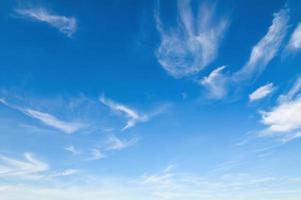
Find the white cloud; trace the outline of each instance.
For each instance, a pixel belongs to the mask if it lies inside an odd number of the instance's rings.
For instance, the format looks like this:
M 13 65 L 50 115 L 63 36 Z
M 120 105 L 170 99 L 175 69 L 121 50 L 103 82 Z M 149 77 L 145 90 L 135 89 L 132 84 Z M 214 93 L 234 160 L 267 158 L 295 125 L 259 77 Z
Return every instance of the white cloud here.
M 85 125 L 81 123 L 75 122 L 67 122 L 59 119 L 51 114 L 38 111 L 31 109 L 18 107 L 10 104 L 3 99 L 1 99 L 0 102 L 1 103 L 7 106 L 12 109 L 17 110 L 34 119 L 38 120 L 44 124 L 48 126 L 56 129 L 69 134 L 73 133 L 85 127 Z
M 236 80 L 243 80 L 258 76 L 259 76 L 271 60 L 276 56 L 287 33 L 289 17 L 287 9 L 283 9 L 278 12 L 274 14 L 273 22 L 269 29 L 267 33 L 253 48 L 250 56 L 248 61 L 244 67 L 239 71 L 234 74 L 233 79 Z
M 109 150 L 121 150 L 129 147 L 137 143 L 138 141 L 139 140 L 135 138 L 133 139 L 127 140 L 121 139 L 115 136 L 111 136 L 107 139 L 106 144 L 106 148 Z
M 291 140 L 299 137 L 299 133 L 301 129 L 301 98 L 300 94 L 301 84 L 301 77 L 299 77 L 293 86 L 286 94 L 282 95 L 278 99 L 278 104 L 269 111 L 261 111 L 262 123 L 268 127 L 262 131 L 260 135 L 263 136 L 274 136 L 276 135 L 284 137 L 284 140 Z
M 301 49 L 301 21 L 297 26 L 293 33 L 292 34 L 292 35 L 286 48 L 287 50 L 292 51 L 297 51 Z
M 301 88 L 301 76 L 299 76 L 292 87 L 286 94 L 282 95 L 280 95 L 280 97 L 278 99 L 279 102 L 284 102 L 289 101 L 295 98 L 299 95 Z
M 1 155 L 0 156 L 0 177 L 9 177 L 30 178 L 38 178 L 40 174 L 41 173 L 46 171 L 49 169 L 48 164 L 41 161 L 37 159 L 30 153 L 24 153 L 24 156 L 25 160 L 19 160 Z
M 106 98 L 104 95 L 99 98 L 100 102 L 107 106 L 114 111 L 115 111 L 122 114 L 128 119 L 127 124 L 121 129 L 124 130 L 125 130 L 134 126 L 139 122 L 145 122 L 149 120 L 149 118 L 147 115 L 141 114 L 134 110 L 135 109 L 129 108 L 129 107 L 115 102 L 110 99 Z
M 75 147 L 71 145 L 72 146 L 68 146 L 64 148 L 65 150 L 71 152 L 72 154 L 72 155 L 76 156 L 74 155 L 79 155 L 82 153 L 80 151 L 75 148 Z
M 44 8 L 30 8 L 28 9 L 17 9 L 15 10 L 17 14 L 24 17 L 32 19 L 38 21 L 46 23 L 57 29 L 61 32 L 70 37 L 74 34 L 77 28 L 77 22 L 75 18 L 73 17 L 69 17 L 53 14 Z
M 211 63 L 217 56 L 221 40 L 223 37 L 228 26 L 228 20 L 224 18 L 220 19 L 215 19 L 214 12 L 214 7 L 206 6 L 205 5 L 198 9 L 198 13 L 193 13 L 189 0 L 184 1 L 178 0 L 178 10 L 179 20 L 177 26 L 170 32 L 165 31 L 166 28 L 164 27 L 160 17 L 159 7 L 155 13 L 156 24 L 161 37 L 161 43 L 156 53 L 158 61 L 165 70 L 171 75 L 175 77 L 181 77 L 191 75 L 197 73 Z
M 253 92 L 249 95 L 249 101 L 252 102 L 262 99 L 266 97 L 273 92 L 275 88 L 274 87 L 273 83 L 269 83 L 265 85 L 260 87 Z
M 101 150 L 95 148 L 90 150 L 90 156 L 85 160 L 90 161 L 99 160 L 104 158 L 107 156 L 101 152 Z
M 78 173 L 78 170 L 74 169 L 69 169 L 59 172 L 57 172 L 51 175 L 50 177 L 61 177 L 70 176 L 75 174 Z
M 222 66 L 212 71 L 208 76 L 201 79 L 199 83 L 207 89 L 209 94 L 208 95 L 209 98 L 216 99 L 220 99 L 227 95 L 227 85 L 228 77 L 227 77 L 223 74 L 222 73 L 226 66 Z
M 80 123 L 74 122 L 67 122 L 60 120 L 54 116 L 47 113 L 45 113 L 30 109 L 24 109 L 23 112 L 30 117 L 36 119 L 49 126 L 57 129 L 63 132 L 70 134 L 75 132 L 84 127 L 84 125 Z
M 281 103 L 275 107 L 270 111 L 265 112 L 261 112 L 262 116 L 262 122 L 263 124 L 268 126 L 268 130 L 267 128 L 268 133 L 272 134 L 276 132 L 277 133 L 283 133 L 297 130 L 297 129 L 301 128 L 301 98 L 298 98 L 293 100 Z

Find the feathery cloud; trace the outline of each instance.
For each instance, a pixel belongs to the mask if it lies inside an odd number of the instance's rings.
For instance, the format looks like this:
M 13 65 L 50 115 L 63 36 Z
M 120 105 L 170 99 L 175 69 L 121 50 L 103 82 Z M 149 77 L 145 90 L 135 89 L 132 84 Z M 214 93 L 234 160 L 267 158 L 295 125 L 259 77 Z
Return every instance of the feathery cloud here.
M 288 27 L 289 17 L 288 13 L 288 9 L 281 9 L 279 12 L 275 13 L 273 19 L 272 24 L 269 28 L 267 33 L 253 48 L 250 56 L 248 61 L 244 67 L 240 70 L 234 74 L 233 79 L 239 81 L 252 78 L 253 77 L 259 76 L 268 64 L 277 54 L 286 35 Z
M 295 52 L 301 49 L 301 21 L 297 26 L 293 33 L 292 34 L 292 35 L 286 48 L 286 50 L 288 50 L 294 52 Z
M 53 14 L 44 8 L 30 8 L 28 9 L 23 8 L 19 9 L 16 9 L 15 12 L 19 15 L 23 17 L 46 23 L 53 27 L 57 29 L 62 33 L 63 33 L 69 37 L 71 37 L 75 32 L 77 28 L 77 22 L 75 18 L 73 17 L 69 17 Z
M 0 156 L 0 177 L 10 177 L 29 178 L 38 178 L 40 174 L 41 173 L 46 171 L 49 169 L 48 164 L 41 161 L 35 158 L 32 154 L 27 152 L 28 153 L 24 153 L 24 156 L 25 160 L 19 160 L 1 155 Z
M 108 150 L 121 150 L 129 147 L 137 143 L 138 141 L 138 139 L 134 138 L 129 140 L 121 139 L 115 136 L 111 136 L 107 139 L 106 144 L 107 151 Z
M 229 23 L 226 18 L 217 19 L 214 15 L 214 7 L 207 6 L 203 5 L 199 10 L 197 19 L 193 17 L 195 13 L 193 13 L 189 0 L 181 1 L 183 0 L 178 0 L 178 9 L 179 21 L 173 32 L 166 32 L 160 17 L 159 5 L 155 12 L 155 18 L 158 32 L 160 33 L 161 38 L 161 42 L 156 54 L 158 61 L 165 70 L 171 75 L 175 77 L 181 77 L 191 75 L 197 73 L 211 63 L 217 56 L 220 43 L 224 35 Z
M 101 152 L 101 150 L 95 148 L 90 150 L 90 156 L 85 160 L 90 161 L 99 160 L 104 158 L 107 156 Z
M 51 114 L 42 112 L 27 108 L 18 107 L 10 104 L 6 101 L 3 99 L 1 99 L 0 102 L 1 103 L 12 109 L 17 110 L 21 112 L 31 118 L 38 120 L 44 124 L 48 126 L 56 129 L 69 134 L 73 133 L 83 128 L 84 128 L 85 125 L 81 123 L 75 122 L 67 122 L 59 119 Z
M 73 146 L 71 145 L 64 148 L 67 152 L 68 151 L 72 153 L 72 155 L 76 156 L 74 155 L 79 155 L 82 153 Z
M 69 169 L 59 172 L 57 172 L 51 175 L 50 177 L 61 177 L 70 176 L 75 174 L 78 173 L 78 170 L 74 169 Z
M 100 102 L 107 106 L 114 111 L 115 111 L 122 114 L 128 119 L 127 124 L 121 129 L 124 130 L 125 130 L 134 126 L 139 122 L 145 122 L 149 120 L 149 118 L 147 115 L 141 114 L 129 107 L 115 102 L 110 99 L 107 98 L 103 95 L 99 98 Z
M 212 99 L 220 99 L 227 95 L 227 85 L 228 77 L 223 74 L 222 73 L 226 66 L 222 66 L 214 70 L 206 77 L 202 78 L 199 82 L 203 87 L 205 87 L 208 92 L 208 97 Z
M 260 87 L 253 92 L 249 95 L 249 101 L 252 102 L 262 99 L 266 97 L 273 92 L 275 88 L 273 84 L 274 83 L 269 83 L 265 85 Z
M 84 127 L 83 124 L 75 122 L 67 122 L 60 120 L 54 116 L 47 113 L 45 113 L 30 109 L 24 109 L 23 112 L 28 116 L 32 118 L 36 119 L 49 126 L 57 129 L 63 132 L 70 134 L 75 132 Z

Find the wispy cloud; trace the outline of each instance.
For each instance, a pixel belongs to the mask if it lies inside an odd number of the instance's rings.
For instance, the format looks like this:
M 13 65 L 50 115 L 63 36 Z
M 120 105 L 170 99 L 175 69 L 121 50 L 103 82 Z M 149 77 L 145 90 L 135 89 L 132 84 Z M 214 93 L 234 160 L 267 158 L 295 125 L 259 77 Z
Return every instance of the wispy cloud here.
M 30 153 L 24 153 L 24 156 L 25 160 L 18 160 L 14 158 L 10 158 L 2 155 L 0 155 L 0 177 L 10 177 L 29 178 L 37 178 L 41 175 L 39 174 L 46 171 L 49 169 L 48 164 L 37 159 Z
M 100 149 L 94 148 L 90 150 L 90 155 L 85 159 L 88 161 L 100 160 L 101 159 L 106 158 L 106 156 Z
M 70 145 L 71 146 L 67 146 L 64 148 L 67 152 L 68 151 L 72 153 L 72 155 L 77 156 L 75 155 L 80 155 L 81 153 L 81 151 L 77 150 L 74 146 Z
M 261 136 L 275 136 L 279 135 L 290 140 L 294 139 L 299 137 L 301 129 L 301 113 L 299 112 L 301 109 L 301 98 L 300 94 L 301 84 L 301 76 L 296 81 L 292 88 L 286 94 L 282 95 L 278 98 L 278 104 L 269 111 L 261 111 L 262 123 L 268 127 L 261 132 Z
M 273 92 L 275 88 L 273 84 L 274 83 L 269 83 L 265 85 L 260 87 L 253 92 L 249 95 L 249 101 L 252 102 L 262 99 L 266 97 Z
M 201 79 L 199 83 L 208 90 L 208 97 L 214 99 L 220 99 L 227 95 L 227 85 L 228 77 L 226 76 L 222 73 L 226 66 L 222 66 L 212 71 L 208 76 Z
M 102 95 L 99 99 L 101 103 L 102 103 L 107 106 L 112 110 L 116 112 L 121 114 L 128 119 L 125 126 L 121 129 L 124 130 L 125 130 L 135 126 L 137 123 L 146 122 L 150 120 L 150 118 L 151 118 L 163 112 L 168 106 L 167 104 L 163 105 L 158 108 L 153 112 L 149 114 L 145 114 L 137 111 L 135 109 L 131 108 L 128 106 L 115 102 L 112 100 Z
M 78 173 L 78 170 L 74 169 L 68 169 L 63 171 L 54 173 L 49 177 L 61 177 L 70 176 L 75 174 Z
M 277 54 L 286 35 L 288 27 L 289 17 L 288 13 L 288 9 L 282 9 L 276 13 L 275 12 L 272 24 L 269 28 L 267 33 L 253 48 L 250 56 L 248 61 L 244 67 L 240 70 L 234 74 L 233 79 L 236 80 L 241 80 L 250 79 L 260 75 L 264 70 L 268 64 Z
M 137 143 L 139 139 L 135 138 L 129 140 L 121 139 L 115 136 L 110 136 L 107 140 L 106 142 L 106 146 L 107 150 L 121 150 L 129 147 Z
M 301 48 L 301 21 L 297 26 L 296 28 L 292 34 L 291 38 L 290 39 L 286 48 L 286 50 L 293 52 L 299 51 Z
M 54 116 L 47 113 L 45 113 L 30 109 L 27 109 L 23 110 L 23 112 L 30 117 L 36 119 L 49 126 L 57 129 L 66 133 L 70 134 L 75 132 L 84 127 L 84 125 L 80 123 L 74 122 L 68 122 L 60 120 Z
M 19 8 L 14 11 L 18 14 L 23 17 L 42 22 L 46 23 L 55 28 L 69 37 L 70 37 L 76 32 L 77 26 L 77 22 L 75 18 L 73 17 L 68 17 L 51 13 L 51 12 L 44 8 Z
M 158 61 L 165 70 L 171 75 L 175 77 L 181 77 L 191 75 L 197 73 L 211 63 L 217 56 L 220 43 L 229 24 L 228 19 L 222 17 L 218 20 L 214 14 L 215 11 L 214 6 L 210 6 L 204 5 L 199 8 L 197 13 L 193 13 L 190 0 L 181 1 L 183 0 L 178 0 L 178 11 L 179 19 L 177 26 L 170 32 L 166 31 L 160 16 L 160 5 L 157 5 L 157 9 L 155 11 L 155 18 L 158 32 L 160 33 L 161 39 L 160 45 L 156 53 Z
M 266 34 L 252 49 L 251 54 L 246 64 L 239 70 L 235 72 L 231 75 L 226 75 L 222 73 L 225 67 L 224 66 L 216 69 L 209 76 L 202 79 L 201 83 L 208 91 L 210 96 L 216 99 L 220 99 L 227 95 L 229 84 L 237 87 L 237 83 L 238 83 L 256 78 L 261 74 L 272 59 L 276 56 L 278 52 L 281 47 L 288 30 L 289 14 L 289 10 L 285 8 L 274 14 L 273 20 Z
M 10 104 L 6 101 L 3 99 L 1 99 L 0 102 L 1 103 L 15 110 L 17 110 L 23 113 L 29 117 L 34 119 L 38 120 L 44 124 L 48 126 L 56 129 L 69 134 L 73 133 L 83 128 L 84 128 L 85 125 L 81 123 L 75 122 L 67 122 L 59 119 L 51 114 L 42 112 L 27 108 L 18 107 Z

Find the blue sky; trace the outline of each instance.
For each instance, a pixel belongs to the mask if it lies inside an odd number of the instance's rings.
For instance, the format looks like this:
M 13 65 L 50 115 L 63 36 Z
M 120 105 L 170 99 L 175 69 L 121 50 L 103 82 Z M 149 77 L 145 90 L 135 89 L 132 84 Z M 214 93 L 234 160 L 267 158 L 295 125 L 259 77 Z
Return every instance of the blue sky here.
M 69 0 L 33 1 L 3 0 L 0 4 L 0 23 L 2 28 L 0 40 L 0 196 L 1 200 L 35 199 L 56 200 L 102 199 L 111 200 L 264 200 L 298 200 L 301 195 L 300 147 L 301 131 L 301 69 L 301 2 L 297 0 L 285 0 L 264 1 L 254 0 L 228 1 L 168 0 L 140 1 L 136 0 L 74 1 Z

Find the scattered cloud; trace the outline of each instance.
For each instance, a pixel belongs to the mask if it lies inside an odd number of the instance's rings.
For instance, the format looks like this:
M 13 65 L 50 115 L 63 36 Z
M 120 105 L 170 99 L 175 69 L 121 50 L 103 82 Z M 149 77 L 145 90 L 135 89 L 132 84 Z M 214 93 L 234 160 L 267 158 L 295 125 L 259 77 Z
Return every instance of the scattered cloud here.
M 299 77 L 293 86 L 286 94 L 282 95 L 278 98 L 278 102 L 276 106 L 274 106 L 271 110 L 267 111 L 260 111 L 262 117 L 261 122 L 268 127 L 262 131 L 260 135 L 263 136 L 276 136 L 280 134 L 284 139 L 284 140 L 289 141 L 296 138 L 300 138 L 301 118 L 301 113 L 299 112 L 301 109 L 301 98 L 300 94 L 301 84 L 301 77 Z
M 0 177 L 9 177 L 28 178 L 38 178 L 40 177 L 40 173 L 47 171 L 49 168 L 48 164 L 39 160 L 35 158 L 33 154 L 26 152 L 28 153 L 24 153 L 24 156 L 25 160 L 19 160 L 1 155 L 0 156 Z
M 266 97 L 273 92 L 275 88 L 273 84 L 274 83 L 269 83 L 265 85 L 260 87 L 253 92 L 249 95 L 249 101 L 252 102 L 257 101 Z
M 290 39 L 286 48 L 286 50 L 293 52 L 299 51 L 301 48 L 301 21 L 297 26 L 296 28 L 292 34 L 291 38 Z
M 18 14 L 18 15 L 23 17 L 37 21 L 46 23 L 53 27 L 57 29 L 62 33 L 69 37 L 73 37 L 71 36 L 76 32 L 77 26 L 77 22 L 75 18 L 73 17 L 68 17 L 51 13 L 51 12 L 44 8 L 19 8 L 14 11 Z
M 214 99 L 220 99 L 227 95 L 229 85 L 237 85 L 237 82 L 241 82 L 246 80 L 250 80 L 259 76 L 264 70 L 269 63 L 277 54 L 287 33 L 288 28 L 289 16 L 289 10 L 285 8 L 274 14 L 273 20 L 266 34 L 252 49 L 249 59 L 245 65 L 241 69 L 229 76 L 223 75 L 221 72 L 224 70 L 225 66 L 220 67 L 213 71 L 209 76 L 202 79 L 200 83 L 208 90 L 209 94 L 208 96 Z
M 178 12 L 179 20 L 177 26 L 170 32 L 166 31 L 164 26 L 160 17 L 160 6 L 158 5 L 155 11 L 155 18 L 158 32 L 160 33 L 161 41 L 159 48 L 157 50 L 156 54 L 158 61 L 165 70 L 171 75 L 175 77 L 182 77 L 191 75 L 197 73 L 211 63 L 217 56 L 220 43 L 224 35 L 229 23 L 228 19 L 221 17 L 220 19 L 216 18 L 214 6 L 203 5 L 199 8 L 197 13 L 193 13 L 190 0 L 184 1 L 178 0 Z
M 106 142 L 106 146 L 107 150 L 121 150 L 129 147 L 132 146 L 138 142 L 138 140 L 139 139 L 135 138 L 129 140 L 121 139 L 115 136 L 110 136 L 107 140 Z
M 222 73 L 226 66 L 222 66 L 214 70 L 206 77 L 202 78 L 199 82 L 203 87 L 205 87 L 208 92 L 208 97 L 212 99 L 220 99 L 226 96 L 227 94 L 227 85 L 228 77 L 226 76 Z
M 42 123 L 48 126 L 56 129 L 69 134 L 73 133 L 85 127 L 85 125 L 81 123 L 75 122 L 69 122 L 61 120 L 51 114 L 42 112 L 27 108 L 18 107 L 10 104 L 6 101 L 3 99 L 1 99 L 0 103 L 1 103 L 15 110 L 17 110 L 23 113 L 29 117 L 40 121 Z
M 267 33 L 253 48 L 250 56 L 248 61 L 244 67 L 233 75 L 233 79 L 237 81 L 248 79 L 259 76 L 264 70 L 268 64 L 277 54 L 285 37 L 287 33 L 288 25 L 289 20 L 288 9 L 281 9 L 279 12 L 275 13 L 272 24 L 269 28 Z

